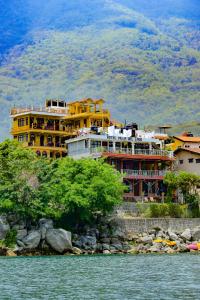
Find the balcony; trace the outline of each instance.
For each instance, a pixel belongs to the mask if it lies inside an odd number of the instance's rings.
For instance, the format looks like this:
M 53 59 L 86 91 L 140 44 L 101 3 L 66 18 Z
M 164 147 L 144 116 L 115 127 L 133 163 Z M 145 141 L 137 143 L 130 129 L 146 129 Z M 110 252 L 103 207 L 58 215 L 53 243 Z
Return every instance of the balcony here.
M 48 107 L 37 107 L 31 106 L 29 107 L 24 108 L 22 107 L 16 108 L 12 108 L 10 112 L 10 115 L 13 116 L 20 114 L 36 112 L 41 113 L 51 113 L 55 114 L 66 115 L 68 113 L 68 109 L 63 107 L 54 107 L 56 108 Z
M 13 126 L 11 132 L 13 134 L 29 132 L 42 133 L 48 133 L 66 135 L 77 135 L 77 130 L 70 128 L 66 126 L 58 125 L 60 126 L 47 126 L 35 124 L 31 124 L 30 126 L 28 125 L 23 126 L 19 127 L 17 126 Z
M 125 178 L 132 178 L 139 179 L 143 178 L 150 179 L 159 179 L 164 177 L 167 172 L 167 170 L 139 170 L 123 169 L 122 172 Z
M 123 154 L 143 156 L 156 156 L 167 157 L 172 159 L 174 157 L 173 155 L 173 151 L 161 150 L 151 149 L 153 150 L 147 149 L 139 149 L 125 148 L 101 147 L 93 147 L 95 148 L 91 148 L 91 153 L 100 153 L 104 152 L 118 154 Z

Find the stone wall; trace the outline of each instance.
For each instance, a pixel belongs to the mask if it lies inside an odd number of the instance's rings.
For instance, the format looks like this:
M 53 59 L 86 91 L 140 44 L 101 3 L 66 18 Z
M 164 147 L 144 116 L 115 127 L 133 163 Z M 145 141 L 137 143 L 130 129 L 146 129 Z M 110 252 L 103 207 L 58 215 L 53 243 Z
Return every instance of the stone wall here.
M 162 228 L 164 230 L 168 230 L 169 228 L 173 231 L 180 232 L 184 231 L 187 228 L 191 229 L 191 230 L 198 226 L 200 226 L 200 218 L 195 218 L 191 219 L 187 218 L 138 218 L 123 218 L 117 217 L 119 218 L 116 218 L 117 223 L 120 227 L 123 230 L 130 233 L 143 233 L 148 231 L 153 228 L 158 227 Z

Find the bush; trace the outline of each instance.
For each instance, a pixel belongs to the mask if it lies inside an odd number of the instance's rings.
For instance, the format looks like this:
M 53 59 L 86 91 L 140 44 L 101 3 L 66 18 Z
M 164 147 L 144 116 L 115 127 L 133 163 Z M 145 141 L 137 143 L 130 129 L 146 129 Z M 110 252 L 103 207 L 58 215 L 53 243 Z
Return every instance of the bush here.
M 187 205 L 182 205 L 171 203 L 165 203 L 161 204 L 155 203 L 151 203 L 149 204 L 141 204 L 137 205 L 139 212 L 139 213 L 145 217 L 155 218 L 166 217 L 179 218 L 183 217 L 187 217 L 191 216 L 189 214 Z
M 16 242 L 17 231 L 13 229 L 11 229 L 6 235 L 4 242 L 4 245 L 7 247 L 14 247 L 14 246 Z

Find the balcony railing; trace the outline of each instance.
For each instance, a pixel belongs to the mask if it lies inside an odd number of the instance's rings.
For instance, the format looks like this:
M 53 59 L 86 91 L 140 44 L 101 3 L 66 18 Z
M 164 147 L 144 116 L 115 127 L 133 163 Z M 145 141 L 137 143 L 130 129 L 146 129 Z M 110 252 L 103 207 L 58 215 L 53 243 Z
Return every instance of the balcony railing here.
M 10 112 L 11 115 L 15 115 L 23 113 L 32 112 L 40 112 L 49 113 L 64 114 L 68 114 L 68 110 L 67 108 L 57 107 L 54 108 L 50 107 L 39 107 L 29 106 L 31 107 L 21 108 L 12 108 Z
M 161 150 L 151 149 L 153 150 L 147 149 L 137 149 L 125 148 L 101 147 L 93 147 L 95 148 L 91 148 L 91 153 L 107 152 L 111 153 L 122 154 L 139 155 L 160 156 L 172 158 L 173 158 L 173 151 Z
M 140 176 L 143 177 L 158 177 L 165 176 L 165 175 L 167 172 L 167 170 L 135 170 L 127 169 L 123 169 L 122 172 L 123 173 L 127 176 L 140 177 Z

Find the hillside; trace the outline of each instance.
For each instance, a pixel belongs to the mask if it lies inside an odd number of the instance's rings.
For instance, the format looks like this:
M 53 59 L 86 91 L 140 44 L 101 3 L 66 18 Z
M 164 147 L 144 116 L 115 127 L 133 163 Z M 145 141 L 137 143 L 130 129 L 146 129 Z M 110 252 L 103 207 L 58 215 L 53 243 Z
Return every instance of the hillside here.
M 14 1 L 0 2 L 4 10 L 10 5 L 9 16 L 4 22 L 4 15 L 0 9 L 0 17 L 3 29 L 0 41 L 2 60 L 0 70 L 0 103 L 2 112 L 0 116 L 0 138 L 6 137 L 9 127 L 8 110 L 13 105 L 42 104 L 46 97 L 62 98 L 67 100 L 86 97 L 103 97 L 106 101 L 114 116 L 122 121 L 125 119 L 129 121 L 134 120 L 142 125 L 167 123 L 176 124 L 200 120 L 200 32 L 199 27 L 197 1 L 183 1 L 185 6 L 180 6 L 180 0 L 174 1 L 174 8 L 170 0 L 162 1 L 162 7 L 156 6 L 155 0 L 148 1 L 149 7 L 146 0 L 139 1 L 121 0 L 92 0 L 78 1 L 54 0 L 48 1 L 48 5 L 39 1 L 26 0 L 23 7 L 18 0 L 16 7 L 11 5 Z

